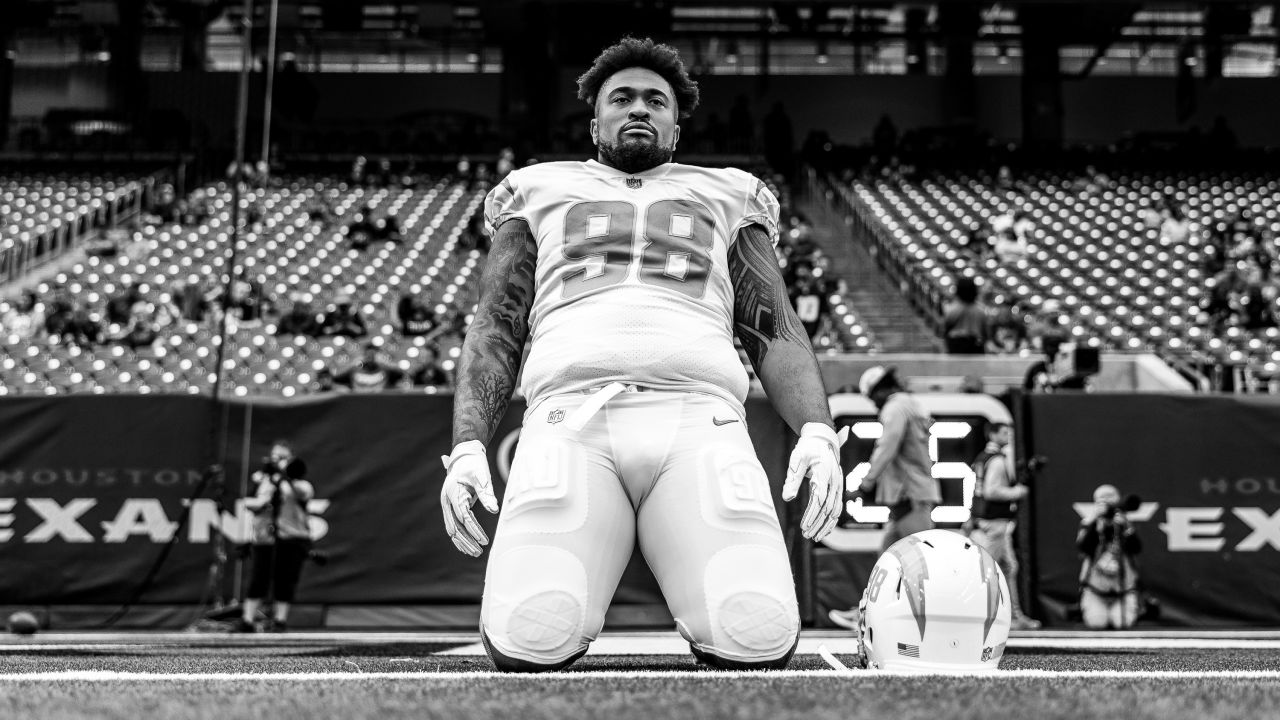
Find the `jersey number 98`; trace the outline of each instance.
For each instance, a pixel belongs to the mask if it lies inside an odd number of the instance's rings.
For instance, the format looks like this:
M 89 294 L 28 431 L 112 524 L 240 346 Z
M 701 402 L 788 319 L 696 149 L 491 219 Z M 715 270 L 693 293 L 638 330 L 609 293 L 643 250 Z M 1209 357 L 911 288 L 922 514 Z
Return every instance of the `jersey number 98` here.
M 705 293 L 711 263 L 714 223 L 710 212 L 703 204 L 688 200 L 664 200 L 651 204 L 646 211 L 637 278 L 643 283 L 663 287 L 694 298 L 701 298 Z M 636 205 L 625 201 L 601 201 L 576 204 L 568 210 L 565 221 L 563 254 L 567 260 L 584 263 L 582 267 L 569 272 L 564 276 L 563 297 L 569 298 L 594 289 L 620 284 L 627 278 L 634 254 Z

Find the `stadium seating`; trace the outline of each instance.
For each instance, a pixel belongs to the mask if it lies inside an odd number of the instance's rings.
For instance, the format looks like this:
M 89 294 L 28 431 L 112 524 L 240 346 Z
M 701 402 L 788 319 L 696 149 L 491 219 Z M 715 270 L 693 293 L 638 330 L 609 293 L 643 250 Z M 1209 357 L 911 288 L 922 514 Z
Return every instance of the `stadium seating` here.
M 480 251 L 460 251 L 457 244 L 467 222 L 483 201 L 484 189 L 444 178 L 417 190 L 353 187 L 337 182 L 292 182 L 283 186 L 255 190 L 242 200 L 244 208 L 261 208 L 261 222 L 243 229 L 238 248 L 245 278 L 261 280 L 267 294 L 282 302 L 293 292 L 308 296 L 320 311 L 342 292 L 354 295 L 370 331 L 368 339 L 275 337 L 273 324 L 231 321 L 223 391 L 236 396 L 267 394 L 290 396 L 307 391 L 320 367 L 340 369 L 357 361 L 363 341 L 381 343 L 382 360 L 408 371 L 422 354 L 425 339 L 400 337 L 395 324 L 395 306 L 404 291 L 429 299 L 437 314 L 474 306 L 474 283 L 467 282 L 480 260 Z M 60 392 L 209 392 L 217 355 L 217 324 L 181 321 L 163 330 L 157 344 L 134 351 L 117 344 L 86 349 L 53 343 L 32 344 L 14 336 L 0 337 L 0 367 L 4 381 L 0 394 L 56 394 Z M 93 309 L 138 281 L 145 302 L 164 303 L 178 282 L 199 283 L 211 288 L 225 269 L 230 217 L 231 189 L 220 183 L 203 189 L 211 215 L 201 226 L 145 226 L 133 235 L 150 250 L 139 256 L 89 257 L 38 289 L 45 298 L 60 284 Z M 401 219 L 403 243 L 375 243 L 364 251 L 352 249 L 342 232 L 352 213 L 363 204 L 394 213 Z M 307 205 L 319 195 L 325 195 L 337 221 L 328 230 L 308 216 Z M 459 352 L 456 341 L 442 348 L 446 367 Z
M 35 262 L 63 248 L 75 238 L 88 232 L 91 228 L 105 225 L 126 207 L 137 207 L 141 199 L 145 181 L 120 177 L 23 176 L 19 177 L 0 177 L 0 282 L 15 280 Z
M 1016 189 L 1001 189 L 988 178 L 962 175 L 913 182 L 873 181 L 832 182 L 865 229 L 867 237 L 904 281 L 918 306 L 935 316 L 951 293 L 955 275 L 974 277 L 990 284 L 997 294 L 1018 299 L 1028 310 L 1041 310 L 1049 299 L 1058 300 L 1062 318 L 1079 341 L 1111 349 L 1159 351 L 1185 356 L 1199 355 L 1273 374 L 1280 359 L 1280 332 L 1274 328 L 1250 331 L 1231 326 L 1218 336 L 1196 322 L 1207 281 L 1202 270 L 1205 228 L 1244 208 L 1266 225 L 1272 238 L 1280 231 L 1280 180 L 1267 176 L 1222 174 L 1126 175 L 1091 194 L 1076 190 L 1079 178 L 1053 173 L 1031 174 Z M 989 255 L 978 260 L 963 247 L 972 226 L 988 226 L 993 218 L 1017 209 L 1029 210 L 1035 229 L 1025 258 L 1009 264 Z M 1185 205 L 1192 230 L 1186 242 L 1171 242 L 1139 217 L 1154 197 L 1167 193 Z
M 328 309 L 339 294 L 352 294 L 370 331 L 367 338 L 276 336 L 272 314 L 262 323 L 230 318 L 221 392 L 234 396 L 264 395 L 295 396 L 313 390 L 319 369 L 343 370 L 358 361 L 365 341 L 380 344 L 380 359 L 406 372 L 420 365 L 428 340 L 400 334 L 395 309 L 403 292 L 423 298 L 438 316 L 456 313 L 469 324 L 482 252 L 458 248 L 465 228 L 482 203 L 487 188 L 444 177 L 425 182 L 416 189 L 363 187 L 331 178 L 299 178 L 251 191 L 241 199 L 243 216 L 253 213 L 253 221 L 243 227 L 237 249 L 243 278 L 260 283 L 264 295 L 286 311 L 289 297 L 302 295 L 318 313 Z M 0 394 L 56 394 L 68 392 L 210 393 L 218 354 L 218 327 L 215 318 L 198 322 L 182 320 L 160 330 L 157 343 L 135 349 L 109 342 L 93 347 L 0 334 Z M 159 306 L 172 300 L 180 283 L 216 292 L 228 259 L 231 189 L 223 182 L 197 189 L 188 199 L 208 212 L 199 225 L 164 224 L 139 226 L 119 255 L 86 257 L 35 289 L 45 303 L 62 287 L 91 310 L 108 335 L 121 329 L 106 324 L 102 311 L 107 301 L 137 282 L 143 301 Z M 4 181 L 5 238 L 41 233 L 101 211 L 140 186 L 122 179 L 26 180 Z M 829 298 L 834 330 L 817 338 L 818 352 L 875 349 L 875 339 L 836 290 Z M 344 231 L 362 205 L 399 217 L 403 243 L 376 242 L 364 250 L 354 249 Z M 444 334 L 434 344 L 448 370 L 460 352 L 458 335 Z M 328 224 L 310 215 L 317 203 L 326 206 L 334 219 Z M 753 384 L 757 379 L 743 356 Z M 10 308 L 0 301 L 0 317 Z

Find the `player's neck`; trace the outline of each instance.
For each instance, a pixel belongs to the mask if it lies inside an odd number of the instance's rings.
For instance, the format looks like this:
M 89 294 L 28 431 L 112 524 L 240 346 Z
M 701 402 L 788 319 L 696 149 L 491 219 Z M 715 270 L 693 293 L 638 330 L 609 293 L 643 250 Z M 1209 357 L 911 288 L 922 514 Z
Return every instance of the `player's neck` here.
M 672 162 L 670 159 L 645 168 L 637 168 L 625 169 L 620 167 L 602 155 L 598 155 L 594 159 L 597 163 L 622 173 L 630 175 L 637 175 L 650 172 Z

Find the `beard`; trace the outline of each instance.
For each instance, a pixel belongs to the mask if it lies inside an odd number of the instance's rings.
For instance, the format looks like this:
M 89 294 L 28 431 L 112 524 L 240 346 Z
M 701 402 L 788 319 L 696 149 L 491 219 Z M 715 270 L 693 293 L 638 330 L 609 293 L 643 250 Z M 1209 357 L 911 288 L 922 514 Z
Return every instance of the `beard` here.
M 645 171 L 671 161 L 674 150 L 674 144 L 666 148 L 654 141 L 623 139 L 610 144 L 601 140 L 598 146 L 599 155 L 609 165 L 623 172 L 631 174 Z

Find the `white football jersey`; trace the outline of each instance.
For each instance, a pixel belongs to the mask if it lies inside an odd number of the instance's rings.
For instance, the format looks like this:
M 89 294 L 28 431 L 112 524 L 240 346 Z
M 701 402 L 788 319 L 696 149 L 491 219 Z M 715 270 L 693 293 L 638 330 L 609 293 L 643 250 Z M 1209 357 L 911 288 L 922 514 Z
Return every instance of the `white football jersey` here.
M 763 226 L 776 244 L 779 206 L 775 197 L 759 179 L 738 169 L 714 169 L 671 163 L 632 175 L 593 161 L 537 164 L 515 171 L 489 193 L 485 207 L 486 228 L 491 233 L 507 220 L 524 219 L 536 237 L 538 250 L 534 299 L 530 319 L 530 344 L 520 387 L 531 406 L 549 395 L 585 390 L 615 381 L 662 389 L 711 393 L 741 407 L 748 389 L 748 378 L 733 344 L 733 291 L 728 270 L 728 251 L 740 229 L 752 223 Z

